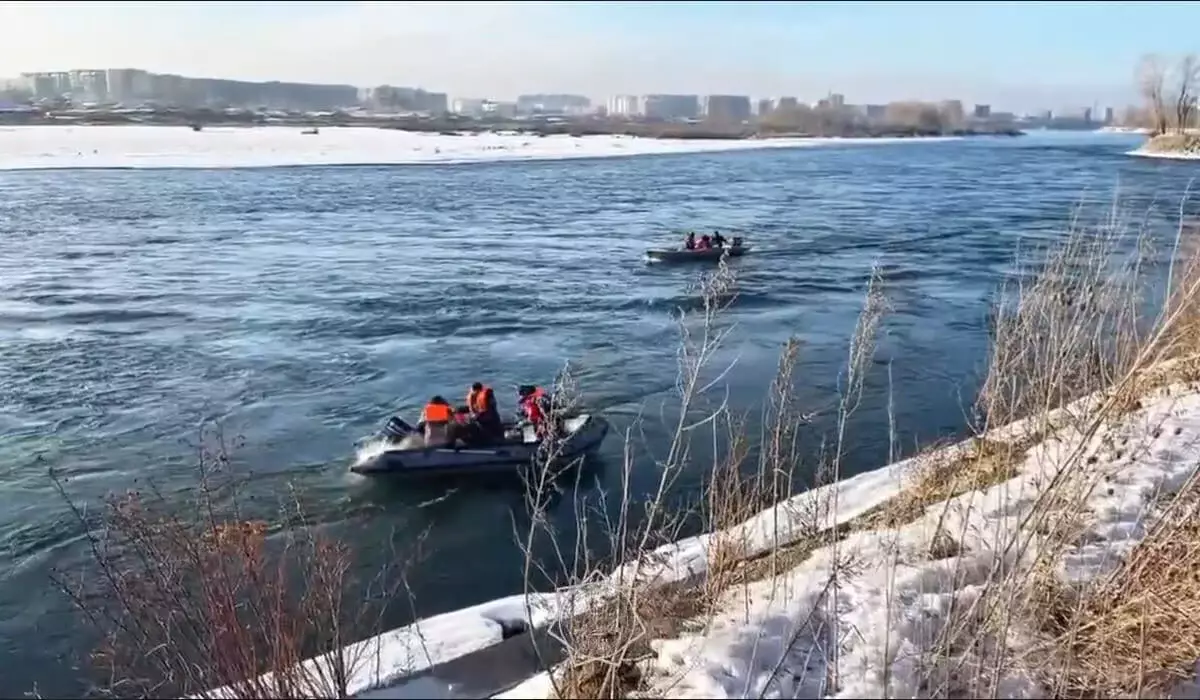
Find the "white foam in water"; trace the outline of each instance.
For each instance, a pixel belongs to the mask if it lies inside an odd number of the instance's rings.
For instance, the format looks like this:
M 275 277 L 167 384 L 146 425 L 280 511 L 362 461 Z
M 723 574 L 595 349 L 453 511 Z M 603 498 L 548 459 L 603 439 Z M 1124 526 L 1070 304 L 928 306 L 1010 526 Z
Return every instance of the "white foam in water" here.
M 0 170 L 87 168 L 239 168 L 308 165 L 387 165 L 437 163 L 464 163 L 521 160 L 543 160 L 859 144 L 943 141 L 954 137 L 919 139 L 862 138 L 856 139 L 824 138 L 737 140 L 652 139 L 623 136 L 539 136 L 509 132 L 459 136 L 362 127 L 327 127 L 315 135 L 303 134 L 300 127 L 213 127 L 197 132 L 186 126 L 28 126 L 0 128 Z
M 355 464 L 362 464 L 370 461 L 376 458 L 385 452 L 388 447 L 388 442 L 381 438 L 371 440 L 358 447 L 356 451 L 356 455 Z

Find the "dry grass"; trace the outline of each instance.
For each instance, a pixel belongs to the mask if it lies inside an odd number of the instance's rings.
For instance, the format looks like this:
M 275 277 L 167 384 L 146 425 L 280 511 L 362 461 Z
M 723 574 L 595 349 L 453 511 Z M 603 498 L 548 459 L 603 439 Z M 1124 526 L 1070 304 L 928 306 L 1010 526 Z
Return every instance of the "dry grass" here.
M 1150 153 L 1175 153 L 1200 154 L 1200 135 L 1190 134 L 1172 133 L 1168 134 L 1160 134 L 1149 139 L 1140 149 Z
M 863 529 L 892 528 L 912 522 L 925 513 L 927 508 L 968 492 L 981 490 L 1014 477 L 1029 447 L 1037 441 L 1036 435 L 1015 443 L 987 438 L 973 438 L 962 454 L 948 454 L 943 450 L 933 450 L 917 457 L 918 467 L 912 484 L 876 509 L 859 519 L 858 526 Z
M 1195 666 L 1200 657 L 1200 520 L 1194 488 L 1183 497 L 1175 501 L 1153 530 L 1114 574 L 1104 581 L 1078 603 L 1078 613 L 1069 621 L 1070 651 L 1074 665 L 1069 688 L 1073 695 L 1093 697 L 1161 697 L 1180 682 L 1195 679 Z

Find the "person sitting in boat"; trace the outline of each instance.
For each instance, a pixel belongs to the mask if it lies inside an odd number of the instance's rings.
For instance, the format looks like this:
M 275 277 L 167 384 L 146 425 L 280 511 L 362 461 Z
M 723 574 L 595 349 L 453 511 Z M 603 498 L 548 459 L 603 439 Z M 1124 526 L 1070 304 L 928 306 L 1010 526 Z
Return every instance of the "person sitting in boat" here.
M 449 435 L 449 445 L 456 446 L 460 443 L 465 446 L 483 446 L 487 441 L 481 425 L 475 421 L 470 406 L 464 405 L 455 408 L 454 421 L 450 426 Z
M 719 233 L 719 231 L 715 231 L 711 240 L 714 245 L 719 248 L 724 246 L 727 240 L 726 238 Z
M 454 411 L 445 399 L 439 395 L 435 395 L 428 402 L 422 412 L 420 422 L 418 427 L 423 430 L 426 447 L 439 447 L 450 443 L 450 426 L 454 421 Z
M 744 240 L 740 237 L 734 237 L 732 241 L 731 246 L 736 248 L 742 246 Z
M 540 437 L 552 426 L 551 413 L 552 403 L 550 397 L 542 388 L 532 385 L 524 385 L 518 388 L 519 398 L 518 403 L 524 419 L 534 426 Z
M 479 382 L 475 382 L 468 393 L 467 402 L 471 417 L 474 419 L 484 437 L 488 439 L 498 439 L 503 437 L 503 427 L 497 404 L 493 390 Z
M 694 250 L 696 247 L 696 238 L 694 232 L 689 232 L 685 240 L 685 250 Z
M 711 238 L 708 234 L 704 234 L 700 239 L 696 249 L 703 250 L 708 250 L 712 248 L 712 243 Z

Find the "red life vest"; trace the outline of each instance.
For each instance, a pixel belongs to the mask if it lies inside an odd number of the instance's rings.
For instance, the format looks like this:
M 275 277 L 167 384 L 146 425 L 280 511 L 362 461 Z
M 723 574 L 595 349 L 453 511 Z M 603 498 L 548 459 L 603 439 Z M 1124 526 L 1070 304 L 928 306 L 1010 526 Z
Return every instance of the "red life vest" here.
M 521 405 L 528 420 L 536 425 L 541 423 L 544 420 L 545 416 L 541 403 L 545 400 L 546 394 L 539 386 L 529 395 L 523 399 Z

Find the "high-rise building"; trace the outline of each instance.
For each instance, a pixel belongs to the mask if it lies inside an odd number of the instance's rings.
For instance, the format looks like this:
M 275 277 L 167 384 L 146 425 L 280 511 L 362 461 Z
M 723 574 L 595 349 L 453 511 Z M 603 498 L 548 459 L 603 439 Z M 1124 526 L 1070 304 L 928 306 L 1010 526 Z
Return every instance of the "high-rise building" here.
M 770 115 L 774 109 L 773 99 L 767 98 L 758 99 L 756 112 L 759 117 L 764 117 Z
M 106 74 L 106 81 L 109 99 L 119 102 L 135 101 L 148 99 L 153 96 L 153 79 L 151 74 L 144 70 L 125 68 L 121 69 L 107 69 Z
M 748 120 L 751 116 L 751 105 L 749 96 L 739 95 L 707 95 L 704 100 L 704 114 L 707 119 L 714 121 L 738 123 Z
M 429 92 L 419 88 L 401 87 L 382 85 L 371 90 L 367 100 L 373 107 L 382 111 L 395 112 L 413 112 L 435 114 L 443 114 L 449 111 L 449 97 L 444 93 Z
M 103 102 L 108 99 L 107 76 L 107 71 L 101 70 L 73 70 L 69 72 L 70 94 L 76 100 L 92 102 Z
M 987 104 L 974 104 L 973 116 L 978 119 L 988 119 L 991 115 L 991 106 Z
M 522 114 L 541 114 L 552 115 L 583 114 L 591 111 L 591 102 L 589 98 L 580 95 L 562 94 L 531 94 L 519 96 L 516 103 L 518 112 Z
M 607 111 L 610 116 L 635 116 L 641 114 L 641 107 L 639 97 L 632 95 L 618 95 L 609 98 L 607 102 Z
M 1104 115 L 1104 124 L 1109 125 L 1114 124 L 1114 108 L 1110 106 L 1105 108 Z
M 21 77 L 29 84 L 36 98 L 42 99 L 63 97 L 72 93 L 72 73 L 68 71 L 52 71 L 46 72 L 23 73 Z
M 776 102 L 775 109 L 782 110 L 794 110 L 798 108 L 799 104 L 797 97 L 787 96 L 785 97 L 780 97 Z
M 492 117 L 500 119 L 510 119 L 514 117 L 518 114 L 518 107 L 517 103 L 513 102 L 500 101 L 484 99 L 481 106 L 482 115 L 486 117 Z
M 486 100 L 482 98 L 456 98 L 451 105 L 451 112 L 465 116 L 477 117 L 483 115 L 483 107 Z
M 958 126 L 962 124 L 965 118 L 964 106 L 960 100 L 943 100 L 939 106 L 939 112 L 945 121 L 944 126 Z
M 665 120 L 682 119 L 694 119 L 700 115 L 700 101 L 698 95 L 652 94 L 643 96 L 642 102 L 644 115 L 648 118 Z

